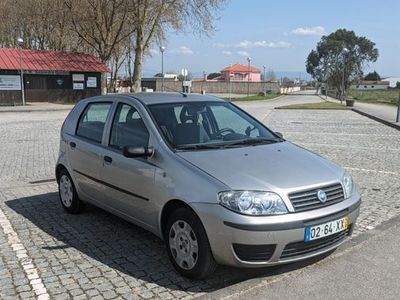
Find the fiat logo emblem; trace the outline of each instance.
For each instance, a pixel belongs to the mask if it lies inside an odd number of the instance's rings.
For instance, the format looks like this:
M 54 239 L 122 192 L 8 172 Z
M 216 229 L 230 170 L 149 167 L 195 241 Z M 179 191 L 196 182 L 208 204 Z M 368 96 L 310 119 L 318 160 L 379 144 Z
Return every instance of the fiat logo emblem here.
M 317 193 L 318 200 L 322 203 L 325 203 L 327 201 L 327 197 L 326 193 L 322 190 L 318 190 Z

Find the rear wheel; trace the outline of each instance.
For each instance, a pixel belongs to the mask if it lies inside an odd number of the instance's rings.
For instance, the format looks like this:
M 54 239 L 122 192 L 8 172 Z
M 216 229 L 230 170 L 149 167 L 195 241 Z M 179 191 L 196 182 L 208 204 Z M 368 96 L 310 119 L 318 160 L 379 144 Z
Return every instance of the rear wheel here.
M 186 277 L 197 279 L 205 278 L 213 273 L 216 269 L 217 265 L 212 255 L 208 239 L 204 228 L 200 220 L 193 211 L 187 208 L 179 208 L 171 214 L 167 222 L 165 237 L 169 257 L 175 269 L 181 274 Z
M 72 180 L 71 177 L 66 169 L 63 169 L 60 173 L 58 185 L 59 189 L 59 197 L 62 205 L 64 209 L 68 212 L 73 214 L 78 213 L 82 211 L 84 206 L 82 202 L 79 198 Z

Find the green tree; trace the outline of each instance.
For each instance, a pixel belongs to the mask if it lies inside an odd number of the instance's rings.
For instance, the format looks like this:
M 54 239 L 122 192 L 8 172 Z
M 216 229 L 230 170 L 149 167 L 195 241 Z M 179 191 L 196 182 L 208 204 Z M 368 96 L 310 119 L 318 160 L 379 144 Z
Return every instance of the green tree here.
M 213 73 L 208 74 L 207 79 L 210 80 L 214 79 L 222 75 L 220 74 L 222 73 L 215 72 Z
M 378 55 L 378 50 L 375 46 L 375 43 L 365 37 L 356 35 L 354 31 L 343 29 L 338 29 L 337 31 L 322 37 L 320 42 L 318 42 L 316 49 L 311 51 L 306 60 L 306 67 L 307 71 L 313 78 L 319 82 L 324 82 L 327 78 L 329 81 L 329 85 L 337 89 L 339 95 L 344 98 L 347 90 L 350 86 L 353 80 L 361 79 L 363 75 L 363 69 L 368 63 L 377 61 Z
M 364 78 L 364 80 L 371 81 L 380 81 L 381 79 L 380 75 L 375 71 L 373 72 L 371 72 L 367 74 Z

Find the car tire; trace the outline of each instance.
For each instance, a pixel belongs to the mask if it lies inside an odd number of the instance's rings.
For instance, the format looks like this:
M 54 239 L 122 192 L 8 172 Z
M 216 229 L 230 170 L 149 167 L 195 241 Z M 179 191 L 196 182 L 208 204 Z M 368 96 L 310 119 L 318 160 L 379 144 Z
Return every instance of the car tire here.
M 166 246 L 169 258 L 175 269 L 183 276 L 193 279 L 201 279 L 209 276 L 215 271 L 217 264 L 213 257 L 208 239 L 204 228 L 198 216 L 189 208 L 179 208 L 170 215 L 166 224 L 165 235 Z
M 84 204 L 79 198 L 75 187 L 71 177 L 67 170 L 63 169 L 59 174 L 58 187 L 60 201 L 63 207 L 68 213 L 75 214 L 79 213 L 84 209 Z

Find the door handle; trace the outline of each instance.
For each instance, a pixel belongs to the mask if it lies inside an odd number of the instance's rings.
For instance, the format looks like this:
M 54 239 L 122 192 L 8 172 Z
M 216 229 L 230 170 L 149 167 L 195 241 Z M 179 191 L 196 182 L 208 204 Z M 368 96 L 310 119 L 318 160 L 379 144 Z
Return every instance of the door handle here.
M 108 163 L 112 163 L 112 158 L 108 156 L 104 156 L 104 161 Z
M 75 142 L 71 142 L 69 143 L 71 147 L 71 148 L 75 148 L 76 147 L 76 143 Z

